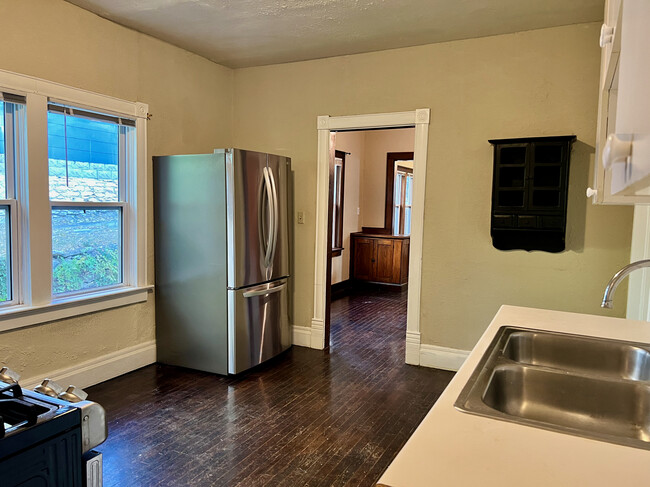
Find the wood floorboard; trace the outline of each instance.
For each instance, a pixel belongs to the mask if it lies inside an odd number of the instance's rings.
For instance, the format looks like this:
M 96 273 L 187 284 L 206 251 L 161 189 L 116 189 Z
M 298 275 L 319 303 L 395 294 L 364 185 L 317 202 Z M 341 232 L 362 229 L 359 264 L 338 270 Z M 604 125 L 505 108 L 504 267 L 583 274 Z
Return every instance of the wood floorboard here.
M 450 372 L 405 365 L 406 292 L 370 288 L 333 301 L 331 311 L 331 347 L 326 352 L 296 347 L 257 368 L 235 377 L 225 377 L 178 367 L 156 364 L 89 388 L 90 398 L 105 406 L 109 424 L 109 439 L 99 449 L 104 455 L 104 483 L 105 487 L 142 486 L 225 486 L 229 487 L 372 486 L 420 422 L 453 376 Z

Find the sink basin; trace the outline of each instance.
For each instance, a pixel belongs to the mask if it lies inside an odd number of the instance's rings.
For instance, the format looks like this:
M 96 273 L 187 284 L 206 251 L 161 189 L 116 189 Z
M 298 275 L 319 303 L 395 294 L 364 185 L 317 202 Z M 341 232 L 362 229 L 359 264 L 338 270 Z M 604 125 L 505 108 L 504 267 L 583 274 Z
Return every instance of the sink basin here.
M 519 331 L 509 335 L 503 355 L 507 358 L 520 363 L 558 368 L 565 370 L 595 374 L 602 376 L 635 380 L 650 381 L 650 350 L 632 343 L 579 336 L 541 332 Z
M 650 449 L 650 346 L 645 344 L 502 326 L 454 405 L 462 411 L 507 421 L 639 448 Z

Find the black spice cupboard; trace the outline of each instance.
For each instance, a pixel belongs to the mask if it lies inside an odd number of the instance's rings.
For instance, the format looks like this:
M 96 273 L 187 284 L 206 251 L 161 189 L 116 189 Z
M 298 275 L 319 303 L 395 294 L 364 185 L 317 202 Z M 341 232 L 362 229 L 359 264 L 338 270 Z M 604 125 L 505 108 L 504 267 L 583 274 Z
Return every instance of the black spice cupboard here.
M 538 250 L 553 252 L 562 252 L 565 248 L 565 238 L 570 155 L 572 143 L 576 140 L 576 135 L 564 136 L 488 140 L 494 147 L 494 164 L 491 221 L 491 235 L 494 248 L 502 250 L 524 249 L 529 251 Z

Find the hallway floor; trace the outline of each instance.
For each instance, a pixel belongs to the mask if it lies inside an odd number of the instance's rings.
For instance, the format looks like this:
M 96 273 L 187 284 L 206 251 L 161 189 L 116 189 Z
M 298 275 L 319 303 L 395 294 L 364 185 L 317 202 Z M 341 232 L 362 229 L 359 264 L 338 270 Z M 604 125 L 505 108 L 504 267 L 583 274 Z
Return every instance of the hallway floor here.
M 104 454 L 104 486 L 332 486 L 370 486 L 374 484 L 447 385 L 454 373 L 404 365 L 406 292 L 371 290 L 338 299 L 332 303 L 332 337 L 330 350 L 324 352 L 296 346 L 264 365 L 234 378 L 158 364 L 149 366 L 88 389 L 90 398 L 105 406 L 109 421 L 109 439 L 97 449 Z

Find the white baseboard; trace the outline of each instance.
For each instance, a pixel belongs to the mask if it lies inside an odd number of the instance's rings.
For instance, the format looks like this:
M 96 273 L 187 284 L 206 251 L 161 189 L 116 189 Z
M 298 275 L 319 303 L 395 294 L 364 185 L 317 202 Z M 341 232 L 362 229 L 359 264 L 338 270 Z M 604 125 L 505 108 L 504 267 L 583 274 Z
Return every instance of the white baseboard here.
M 456 371 L 460 368 L 471 351 L 469 351 L 437 346 L 433 345 L 421 344 L 420 347 L 419 365 L 434 368 L 445 370 Z
M 321 320 L 313 319 L 311 323 L 311 340 L 310 347 L 314 349 L 323 350 L 324 348 L 325 337 L 324 336 L 324 322 Z
M 294 325 L 292 328 L 292 341 L 293 345 L 311 348 L 311 335 L 312 331 L 310 327 L 298 326 Z
M 46 377 L 50 378 L 64 387 L 73 384 L 82 388 L 88 387 L 132 371 L 142 367 L 156 362 L 156 343 L 154 339 L 137 345 L 104 355 L 73 366 L 49 372 L 41 376 L 28 378 L 20 381 L 22 386 L 32 390 L 37 385 Z
M 418 332 L 406 331 L 406 343 L 405 362 L 410 365 L 420 365 L 420 333 Z
M 453 371 L 457 371 L 462 365 L 470 352 L 468 351 L 420 343 L 420 332 L 406 332 L 406 351 L 405 362 L 408 364 Z M 324 337 L 324 330 L 323 323 L 317 320 L 312 320 L 311 327 L 301 326 L 292 326 L 292 342 L 294 345 L 317 349 L 323 349 Z

